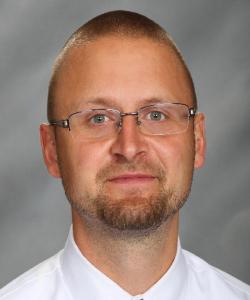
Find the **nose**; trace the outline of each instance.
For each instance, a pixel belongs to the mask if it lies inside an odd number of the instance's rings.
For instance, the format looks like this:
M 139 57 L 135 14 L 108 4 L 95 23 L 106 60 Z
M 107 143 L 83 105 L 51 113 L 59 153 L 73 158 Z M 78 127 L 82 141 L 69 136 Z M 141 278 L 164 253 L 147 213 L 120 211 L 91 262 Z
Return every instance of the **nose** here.
M 146 143 L 145 138 L 142 133 L 140 133 L 139 125 L 137 124 L 137 120 L 136 116 L 130 115 L 126 115 L 128 116 L 123 117 L 122 126 L 113 143 L 111 147 L 111 152 L 114 157 L 115 155 L 117 159 L 124 160 L 127 162 L 131 162 L 139 156 L 145 155 L 146 151 Z

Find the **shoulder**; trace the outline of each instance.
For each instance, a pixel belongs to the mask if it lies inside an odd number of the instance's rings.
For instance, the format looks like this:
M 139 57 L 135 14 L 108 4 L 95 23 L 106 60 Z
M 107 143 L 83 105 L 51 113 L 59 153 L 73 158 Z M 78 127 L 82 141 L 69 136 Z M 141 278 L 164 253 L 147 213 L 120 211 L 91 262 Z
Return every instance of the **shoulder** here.
M 184 256 L 187 263 L 190 281 L 190 284 L 198 287 L 197 289 L 197 293 L 205 293 L 209 295 L 208 299 L 222 299 L 222 298 L 230 300 L 233 299 L 250 299 L 250 286 L 229 274 L 209 264 L 205 261 L 199 257 L 186 250 L 183 250 Z
M 0 290 L 0 300 L 24 300 L 37 299 L 42 300 L 53 299 L 57 299 L 57 295 L 55 294 L 58 289 L 56 288 L 61 281 L 60 261 L 61 251 L 55 255 L 39 264 L 15 279 L 8 284 Z

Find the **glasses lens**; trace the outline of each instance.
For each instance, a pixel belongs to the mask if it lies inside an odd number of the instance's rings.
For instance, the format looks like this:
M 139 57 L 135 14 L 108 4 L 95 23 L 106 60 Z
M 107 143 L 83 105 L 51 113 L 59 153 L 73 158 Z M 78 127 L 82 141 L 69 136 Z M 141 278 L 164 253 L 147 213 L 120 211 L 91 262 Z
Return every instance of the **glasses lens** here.
M 93 110 L 88 110 L 71 115 L 70 120 L 70 127 L 72 135 L 77 138 L 86 139 L 92 139 L 104 137 L 112 135 L 116 132 L 119 120 L 119 113 L 114 110 L 104 109 L 99 110 L 95 109 Z
M 144 108 L 139 111 L 139 120 L 141 123 L 141 129 L 145 134 L 162 135 L 175 134 L 183 132 L 187 129 L 189 121 L 189 111 L 187 106 L 183 104 L 165 103 L 166 104 L 161 104 L 149 106 Z

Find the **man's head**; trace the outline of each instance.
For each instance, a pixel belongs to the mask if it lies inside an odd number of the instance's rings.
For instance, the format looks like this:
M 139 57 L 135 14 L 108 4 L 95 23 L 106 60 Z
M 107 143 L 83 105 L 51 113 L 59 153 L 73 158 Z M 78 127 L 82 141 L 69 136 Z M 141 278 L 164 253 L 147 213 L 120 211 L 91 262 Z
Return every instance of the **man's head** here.
M 176 134 L 156 135 L 146 134 L 140 131 L 140 122 L 136 122 L 136 117 L 132 115 L 124 117 L 121 130 L 104 138 L 86 138 L 79 130 L 78 134 L 65 128 L 41 125 L 41 137 L 45 161 L 49 171 L 53 176 L 62 178 L 66 194 L 71 204 L 76 217 L 103 224 L 121 230 L 148 230 L 156 228 L 176 213 L 186 200 L 191 186 L 193 169 L 203 164 L 205 143 L 204 134 L 204 118 L 200 113 L 195 118 L 191 117 L 186 131 Z M 177 102 L 190 108 L 197 106 L 194 88 L 190 74 L 179 52 L 167 34 L 161 27 L 145 17 L 134 13 L 119 11 L 104 14 L 93 19 L 76 31 L 68 41 L 57 59 L 50 84 L 48 102 L 48 117 L 50 121 L 67 119 L 70 114 L 84 110 L 111 108 L 124 113 L 137 111 L 145 106 Z
M 140 39 L 144 38 L 163 45 L 169 48 L 175 58 L 177 63 L 181 65 L 186 80 L 189 87 L 189 91 L 193 100 L 193 106 L 197 108 L 197 103 L 195 90 L 192 78 L 190 73 L 180 52 L 172 39 L 166 31 L 156 23 L 148 18 L 135 12 L 121 11 L 115 11 L 111 12 L 105 13 L 94 18 L 82 26 L 72 34 L 61 50 L 55 62 L 49 87 L 47 111 L 48 119 L 51 120 L 55 118 L 56 111 L 56 88 L 60 71 L 63 66 L 68 53 L 74 48 L 80 47 L 92 42 L 100 38 L 107 37 L 116 37 L 121 39 Z

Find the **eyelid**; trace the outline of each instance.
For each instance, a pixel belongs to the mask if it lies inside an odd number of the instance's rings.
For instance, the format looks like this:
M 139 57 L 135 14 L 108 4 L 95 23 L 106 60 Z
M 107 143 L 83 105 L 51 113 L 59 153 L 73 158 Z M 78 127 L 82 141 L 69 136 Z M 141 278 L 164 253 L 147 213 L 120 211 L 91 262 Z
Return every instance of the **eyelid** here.
M 138 111 L 139 112 L 148 108 L 149 110 L 151 107 L 153 112 L 154 110 L 153 109 L 157 110 L 157 108 L 161 108 L 165 103 L 157 103 L 159 104 L 154 104 L 145 106 L 140 108 Z
M 90 122 L 94 122 L 95 118 L 98 116 L 104 116 L 104 121 L 108 121 L 106 120 L 110 118 L 104 114 L 103 115 L 101 114 L 97 114 L 95 115 L 90 116 L 89 120 Z
M 138 109 L 138 111 L 148 108 L 153 107 L 151 108 L 156 107 L 156 108 L 159 107 L 166 105 L 177 104 L 179 103 L 164 102 L 166 103 L 160 102 L 161 103 L 157 102 L 159 103 L 155 103 L 148 105 L 144 106 Z
M 116 111 L 112 109 L 103 109 L 103 112 L 98 112 L 98 111 L 102 111 L 98 109 L 97 110 L 97 113 L 95 113 L 96 110 L 91 110 L 89 118 L 91 120 L 95 117 L 99 115 L 100 116 L 105 116 L 103 117 L 107 118 L 111 121 L 116 121 L 118 117 L 119 119 L 120 112 L 118 111 Z M 117 114 L 110 114 L 110 112 L 117 112 Z

